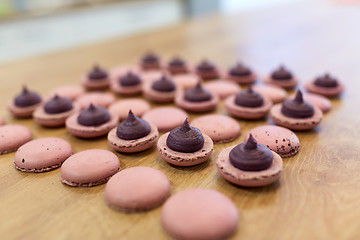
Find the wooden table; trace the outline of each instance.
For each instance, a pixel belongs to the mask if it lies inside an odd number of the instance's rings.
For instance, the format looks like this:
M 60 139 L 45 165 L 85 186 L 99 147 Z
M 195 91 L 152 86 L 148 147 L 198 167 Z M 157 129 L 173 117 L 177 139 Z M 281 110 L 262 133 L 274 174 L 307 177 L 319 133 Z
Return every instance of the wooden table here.
M 185 168 L 173 167 L 161 160 L 155 149 L 131 155 L 118 154 L 123 169 L 135 166 L 149 166 L 162 170 L 169 178 L 172 185 L 171 194 L 190 188 L 199 187 L 216 189 L 231 198 L 238 208 L 241 218 L 237 233 L 232 239 L 360 239 L 360 161 L 359 154 L 360 144 L 359 109 L 360 97 L 360 57 L 359 10 L 348 7 L 338 7 L 317 3 L 300 3 L 287 6 L 268 8 L 247 13 L 223 16 L 219 15 L 186 22 L 170 28 L 122 39 L 116 39 L 7 64 L 0 66 L 0 113 L 10 123 L 19 123 L 31 127 L 35 137 L 56 136 L 70 141 L 76 152 L 91 148 L 110 149 L 105 138 L 94 140 L 82 140 L 69 135 L 65 129 L 46 129 L 37 125 L 31 120 L 14 120 L 5 109 L 6 102 L 18 93 L 23 83 L 44 94 L 56 86 L 68 83 L 78 83 L 80 77 L 96 61 L 107 67 L 135 62 L 146 50 L 154 50 L 167 59 L 178 53 L 195 63 L 205 56 L 226 68 L 239 59 L 243 60 L 263 76 L 282 63 L 292 69 L 303 83 L 326 71 L 330 71 L 346 84 L 346 91 L 340 99 L 332 100 L 333 109 L 325 115 L 322 124 L 311 132 L 296 132 L 301 142 L 301 150 L 296 156 L 284 159 L 284 171 L 280 181 L 267 187 L 257 188 L 240 188 L 226 182 L 216 170 L 215 159 L 223 148 L 242 142 L 246 133 L 253 127 L 266 124 L 269 120 L 250 122 L 239 120 L 242 128 L 242 136 L 232 143 L 216 145 L 211 160 L 198 166 Z M 161 207 L 145 213 L 125 214 L 112 210 L 105 204 L 103 196 L 104 185 L 90 188 L 74 188 L 63 185 L 59 179 L 60 169 L 40 174 L 30 174 L 17 171 L 13 166 L 14 153 L 0 156 L 0 237 L 4 239 L 170 239 L 160 225 Z M 222 102 L 216 113 L 226 113 Z M 198 115 L 190 115 L 192 119 Z

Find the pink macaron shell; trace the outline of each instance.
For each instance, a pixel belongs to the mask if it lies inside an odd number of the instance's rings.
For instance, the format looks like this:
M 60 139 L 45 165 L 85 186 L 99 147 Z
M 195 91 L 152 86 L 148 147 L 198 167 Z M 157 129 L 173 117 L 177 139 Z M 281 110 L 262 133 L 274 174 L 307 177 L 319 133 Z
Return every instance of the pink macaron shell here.
M 232 183 L 236 185 L 247 187 L 259 187 L 268 185 L 276 181 L 280 178 L 283 167 L 283 160 L 279 155 L 272 151 L 274 157 L 272 165 L 267 169 L 259 171 L 246 171 L 239 169 L 235 167 L 231 164 L 229 156 L 230 152 L 235 146 L 234 146 L 223 149 L 220 153 L 217 158 L 216 163 L 219 173 L 227 180 Z
M 200 78 L 195 74 L 191 73 L 186 73 L 188 74 L 179 74 L 175 75 L 172 77 L 174 81 L 176 84 L 176 86 L 180 88 L 185 90 L 191 88 L 195 87 L 197 83 L 198 83 Z
M 87 107 L 89 107 L 91 103 L 95 105 L 104 107 L 106 108 L 116 100 L 115 96 L 114 95 L 110 93 L 97 92 L 93 92 L 91 93 L 87 93 L 79 97 L 76 101 L 77 105 L 78 103 L 81 109 L 89 108 Z
M 60 113 L 52 114 L 46 113 L 43 107 L 38 107 L 33 114 L 34 121 L 39 124 L 46 127 L 59 127 L 64 126 L 67 118 L 72 115 L 80 111 L 80 106 L 74 102 L 72 110 L 71 108 L 71 110 Z
M 344 86 L 342 83 L 338 82 L 338 86 L 337 86 L 333 88 L 328 88 L 315 85 L 314 82 L 309 82 L 305 84 L 306 90 L 312 93 L 322 95 L 326 97 L 334 98 L 341 94 L 344 90 Z
M 137 95 L 141 93 L 142 91 L 142 83 L 132 86 L 123 86 L 116 80 L 111 82 L 111 90 L 117 94 L 127 96 Z
M 18 118 L 27 118 L 32 117 L 33 112 L 39 107 L 42 105 L 42 102 L 39 103 L 31 106 L 25 107 L 19 107 L 14 104 L 14 101 L 12 101 L 8 103 L 7 108 L 12 115 Z
M 150 104 L 146 101 L 142 99 L 138 98 L 129 98 L 125 99 L 119 100 L 113 103 L 109 106 L 109 112 L 114 115 L 118 116 L 121 121 L 126 119 L 130 110 L 138 117 L 140 117 L 147 111 L 151 108 Z
M 89 187 L 102 184 L 106 182 L 112 176 L 119 171 L 120 167 L 120 162 L 117 156 L 113 153 L 107 150 L 99 149 L 92 149 L 88 150 L 82 151 L 73 155 L 66 160 L 61 167 L 61 181 L 66 184 L 71 186 L 84 187 Z
M 7 124 L 6 123 L 4 119 L 4 117 L 3 119 L 0 115 L 0 126 Z
M 259 85 L 253 85 L 252 87 L 254 91 L 258 92 L 262 95 L 266 97 L 271 100 L 274 104 L 277 103 L 283 102 L 286 98 L 287 97 L 287 93 L 283 88 L 268 84 L 263 84 Z
M 240 106 L 235 103 L 235 99 L 236 97 L 237 96 L 233 95 L 228 97 L 225 101 L 225 105 L 226 109 L 230 114 L 234 116 L 242 119 L 255 120 L 263 118 L 267 115 L 271 108 L 272 104 L 270 100 L 265 97 L 264 98 L 264 102 L 262 106 L 258 107 L 250 108 L 252 107 L 246 107 Z
M 72 155 L 73 151 L 72 147 L 68 142 L 64 140 L 59 138 L 50 137 L 48 138 L 39 138 L 28 142 L 20 147 L 17 151 L 15 155 L 14 164 L 17 169 L 22 171 L 29 172 L 40 172 L 49 171 L 54 169 L 60 167 L 65 160 Z
M 251 129 L 245 138 L 246 142 L 250 133 L 251 133 L 258 143 L 262 144 L 266 146 L 271 150 L 278 154 L 282 157 L 290 157 L 295 155 L 299 151 L 300 147 L 300 142 L 298 138 L 295 133 L 288 129 L 283 127 L 272 125 L 264 125 Z
M 74 100 L 81 96 L 81 95 L 85 94 L 85 90 L 82 86 L 76 85 L 62 85 L 64 86 L 60 86 L 52 90 L 49 95 L 50 97 L 50 98 L 54 96 L 56 94 L 62 97 L 64 97 Z
M 220 99 L 219 99 L 218 95 L 213 93 L 211 99 L 206 101 L 198 102 L 191 102 L 185 99 L 184 94 L 180 92 L 176 95 L 175 100 L 175 102 L 177 106 L 187 111 L 197 113 L 209 112 L 215 110 Z
M 130 212 L 150 210 L 159 206 L 166 200 L 170 193 L 170 181 L 164 173 L 156 169 L 148 167 L 139 166 L 126 169 L 119 172 L 110 178 L 105 187 L 105 200 L 112 208 L 121 211 Z
M 289 80 L 276 80 L 271 77 L 272 76 L 268 76 L 264 78 L 264 82 L 268 84 L 274 85 L 285 89 L 287 90 L 291 90 L 291 89 L 295 88 L 298 83 L 298 79 L 294 78 L 293 78 Z
M 167 74 L 167 71 L 163 70 L 148 70 L 146 71 L 142 71 L 139 73 L 140 77 L 144 83 L 151 83 L 159 79 L 165 74 Z
M 214 94 L 216 94 L 221 98 L 219 99 L 223 99 L 227 97 L 235 94 L 241 90 L 240 86 L 233 82 L 224 80 L 217 80 L 215 81 L 211 81 L 204 83 L 204 87 Z
M 181 126 L 186 118 L 188 118 L 188 114 L 184 111 L 178 108 L 172 107 L 157 107 L 159 108 L 154 108 L 150 110 L 143 114 L 142 118 L 147 121 L 153 124 L 158 128 L 159 132 L 166 132 L 171 130 L 175 128 L 176 127 Z
M 172 91 L 166 92 L 162 91 L 158 91 L 152 88 L 152 83 L 144 83 L 143 88 L 143 94 L 145 98 L 150 100 L 151 101 L 159 103 L 164 103 L 173 102 L 176 94 L 176 89 Z
M 107 78 L 102 79 L 98 80 L 92 80 L 87 77 L 86 75 L 82 77 L 81 82 L 83 86 L 89 90 L 103 90 L 108 88 L 110 84 L 111 80 L 109 77 Z
M 191 121 L 191 126 L 199 128 L 202 132 L 206 134 L 212 139 L 214 143 L 223 143 L 230 142 L 234 140 L 239 137 L 241 133 L 240 124 L 234 119 L 230 117 L 225 115 L 213 114 L 208 114 L 210 115 L 205 115 L 197 118 Z
M 206 189 L 197 188 L 193 189 L 189 189 L 178 193 L 169 198 L 165 203 L 162 209 L 161 216 L 161 222 L 163 227 L 169 235 L 175 239 L 200 240 L 211 240 L 226 239 L 235 233 L 239 222 L 238 210 L 234 203 L 226 196 L 219 192 L 211 189 Z
M 114 80 L 115 79 L 117 80 L 124 75 L 130 72 L 138 74 L 140 71 L 140 69 L 138 65 L 120 65 L 122 66 L 118 66 L 110 70 L 110 78 Z
M 32 131 L 27 127 L 22 125 L 13 124 L 9 124 L 0 127 L 0 155 L 3 154 L 12 152 L 16 151 L 20 146 L 33 139 Z
M 309 102 L 315 106 L 322 110 L 323 113 L 325 113 L 331 110 L 332 106 L 331 101 L 327 98 L 322 95 L 309 93 L 306 93 L 302 95 L 304 100 Z

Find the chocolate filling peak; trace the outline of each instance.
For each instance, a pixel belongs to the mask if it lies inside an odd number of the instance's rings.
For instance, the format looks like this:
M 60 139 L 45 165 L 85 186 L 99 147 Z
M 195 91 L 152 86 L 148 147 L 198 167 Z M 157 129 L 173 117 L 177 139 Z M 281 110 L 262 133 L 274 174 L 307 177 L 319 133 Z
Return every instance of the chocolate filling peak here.
M 183 125 L 172 130 L 169 134 L 166 141 L 167 146 L 171 149 L 178 152 L 190 153 L 195 152 L 199 150 L 203 147 L 204 143 L 204 138 L 201 132 L 198 128 L 192 127 L 188 124 L 188 119 L 186 119 L 183 124 Z
M 338 86 L 338 82 L 337 79 L 334 78 L 327 73 L 323 75 L 325 76 L 317 77 L 319 78 L 315 79 L 314 84 L 317 86 L 328 88 L 334 88 Z
M 185 61 L 178 57 L 176 57 L 172 59 L 169 63 L 169 67 L 173 67 L 180 68 L 185 67 Z
M 242 77 L 243 76 L 247 76 L 251 75 L 252 71 L 251 72 L 250 68 L 246 67 L 246 66 L 239 62 L 236 65 L 229 70 L 229 74 L 233 76 L 238 76 Z
M 279 68 L 272 73 L 271 77 L 276 80 L 289 80 L 293 78 L 293 76 L 291 72 L 286 69 L 282 64 Z
M 211 72 L 216 71 L 216 69 L 215 65 L 208 61 L 209 60 L 204 60 L 197 66 L 197 70 L 201 72 Z
M 169 78 L 167 76 L 163 75 L 160 79 L 156 81 L 152 84 L 152 88 L 157 91 L 164 92 L 170 92 L 174 91 L 176 87 L 174 82 Z
M 308 118 L 313 116 L 314 114 L 314 107 L 310 103 L 303 100 L 302 91 L 298 90 L 294 99 L 286 99 L 282 105 L 281 112 L 286 116 L 293 118 Z
M 44 111 L 49 114 L 54 114 L 66 112 L 71 110 L 73 107 L 72 101 L 70 99 L 62 97 L 60 97 L 56 94 L 54 97 L 44 104 Z
M 140 77 L 136 74 L 135 74 L 130 71 L 128 73 L 123 76 L 119 79 L 119 82 L 121 86 L 125 86 L 126 87 L 139 85 L 141 82 L 141 81 Z
M 109 112 L 106 108 L 99 106 L 94 106 L 92 103 L 88 108 L 81 111 L 77 119 L 77 120 L 80 125 L 87 126 L 98 126 L 110 121 L 111 117 Z
M 230 151 L 229 156 L 231 164 L 235 167 L 241 170 L 248 171 L 260 171 L 268 169 L 272 165 L 273 157 L 273 153 L 264 145 L 258 144 L 254 137 L 253 137 L 251 133 L 247 141 L 247 142 L 239 144 Z
M 90 80 L 102 80 L 107 78 L 108 76 L 107 72 L 99 67 L 98 65 L 95 65 L 92 70 L 93 71 L 89 72 L 88 77 Z
M 253 90 L 251 86 L 245 91 L 242 91 L 237 94 L 235 98 L 235 104 L 240 106 L 245 107 L 254 108 L 262 106 L 264 102 L 262 95 L 254 91 Z
M 130 109 L 127 119 L 122 122 L 117 128 L 117 133 L 116 131 L 117 136 L 121 139 L 128 140 L 132 140 L 141 138 L 147 136 L 150 132 L 151 128 L 148 122 L 135 116 L 131 110 Z
M 149 52 L 142 58 L 142 63 L 145 64 L 159 64 L 159 58 L 155 53 Z
M 35 105 L 41 102 L 42 99 L 41 99 L 40 95 L 35 92 L 31 91 L 28 90 L 26 86 L 23 86 L 23 89 L 21 93 L 15 97 L 14 102 L 14 104 L 18 107 L 27 107 Z
M 212 94 L 207 90 L 203 88 L 200 81 L 199 81 L 195 87 L 190 89 L 186 91 L 184 96 L 185 100 L 192 102 L 201 102 L 208 101 L 212 98 Z

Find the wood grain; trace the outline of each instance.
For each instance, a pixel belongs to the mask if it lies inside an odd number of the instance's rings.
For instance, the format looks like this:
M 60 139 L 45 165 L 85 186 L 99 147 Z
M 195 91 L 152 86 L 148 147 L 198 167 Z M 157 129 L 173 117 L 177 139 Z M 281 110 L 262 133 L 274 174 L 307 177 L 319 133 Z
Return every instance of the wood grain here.
M 284 159 L 284 173 L 279 182 L 264 188 L 240 188 L 226 182 L 217 171 L 214 162 L 221 149 L 242 142 L 245 135 L 253 127 L 269 123 L 270 120 L 250 122 L 239 120 L 243 134 L 233 143 L 216 145 L 211 160 L 201 165 L 187 168 L 173 167 L 161 160 L 155 149 L 135 154 L 118 154 L 123 169 L 135 166 L 151 166 L 164 172 L 170 179 L 172 186 L 172 194 L 189 188 L 200 187 L 216 189 L 231 198 L 239 209 L 241 219 L 237 233 L 232 239 L 360 239 L 360 170 L 359 151 L 360 147 L 359 106 L 360 99 L 359 90 L 360 35 L 358 29 L 360 18 L 359 10 L 319 3 L 291 5 L 226 16 L 218 15 L 182 23 L 170 28 L 122 39 L 116 39 L 11 63 L 0 66 L 0 113 L 10 123 L 19 123 L 31 127 L 36 137 L 57 136 L 70 141 L 76 152 L 91 148 L 110 149 L 105 138 L 93 140 L 83 140 L 73 137 L 63 129 L 45 129 L 28 120 L 13 119 L 4 108 L 6 104 L 19 90 L 23 83 L 45 94 L 55 87 L 66 83 L 79 83 L 79 77 L 96 61 L 107 67 L 135 62 L 144 52 L 150 49 L 160 53 L 165 60 L 178 53 L 195 63 L 206 56 L 224 68 L 241 58 L 263 76 L 283 62 L 296 73 L 302 83 L 325 71 L 329 71 L 341 79 L 348 86 L 341 99 L 332 100 L 333 109 L 325 115 L 322 123 L 314 131 L 297 133 L 301 143 L 301 150 L 296 156 Z M 104 185 L 91 188 L 71 188 L 59 183 L 59 169 L 43 174 L 28 174 L 17 171 L 13 166 L 14 153 L 0 156 L 0 234 L 2 239 L 168 239 L 160 224 L 161 207 L 145 213 L 125 214 L 111 210 L 105 203 L 103 197 Z M 226 114 L 222 101 L 216 112 Z

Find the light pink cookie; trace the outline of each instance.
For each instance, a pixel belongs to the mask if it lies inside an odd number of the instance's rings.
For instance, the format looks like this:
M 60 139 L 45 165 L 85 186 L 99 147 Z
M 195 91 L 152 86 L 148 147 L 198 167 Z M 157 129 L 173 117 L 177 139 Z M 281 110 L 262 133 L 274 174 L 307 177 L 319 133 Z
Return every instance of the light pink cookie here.
M 62 85 L 64 86 L 60 86 L 52 90 L 49 95 L 52 97 L 56 94 L 62 97 L 66 97 L 72 100 L 74 100 L 76 99 L 85 93 L 85 91 L 83 87 L 78 85 Z
M 163 70 L 146 70 L 148 71 L 143 71 L 139 72 L 140 76 L 144 83 L 151 83 L 160 78 L 163 74 L 167 74 L 167 71 Z
M 240 86 L 230 81 L 220 80 L 216 80 L 218 81 L 212 81 L 204 83 L 204 87 L 210 91 L 214 94 L 216 94 L 221 98 L 219 99 L 223 99 L 227 97 L 235 94 L 241 90 Z
M 308 93 L 306 94 L 303 95 L 304 100 L 309 102 L 315 106 L 322 110 L 323 113 L 325 113 L 331 110 L 332 105 L 330 100 L 327 98 L 321 95 Z
M 225 143 L 230 142 L 234 140 L 240 136 L 241 132 L 240 128 L 240 124 L 234 119 L 230 117 L 223 115 L 213 114 L 205 115 L 197 118 L 192 121 L 191 125 L 200 129 L 204 133 L 208 135 L 213 141 L 215 143 Z
M 195 74 L 191 73 L 186 73 L 188 74 L 178 74 L 173 76 L 173 79 L 177 86 L 178 87 L 184 89 L 184 90 L 195 87 L 196 85 L 199 81 L 199 77 Z
M 129 98 L 127 99 L 119 100 L 110 105 L 109 110 L 109 112 L 115 116 L 118 116 L 120 121 L 124 120 L 127 116 L 130 109 L 131 109 L 134 114 L 138 117 L 140 117 L 147 111 L 151 108 L 150 104 L 146 101 L 142 99 L 138 98 Z
M 84 109 L 90 106 L 91 103 L 98 106 L 102 106 L 107 108 L 110 104 L 114 103 L 116 99 L 114 95 L 110 93 L 97 92 L 93 92 L 91 93 L 87 93 L 79 97 L 76 101 L 76 103 L 81 107 L 79 108 Z
M 251 129 L 247 135 L 245 141 L 249 138 L 249 134 L 251 133 L 258 143 L 262 144 L 266 146 L 271 150 L 278 154 L 282 157 L 289 157 L 293 156 L 298 153 L 300 147 L 300 143 L 298 138 L 295 133 L 288 129 L 279 126 L 269 125 L 264 125 L 266 126 L 261 126 Z
M 120 65 L 122 66 L 118 66 L 112 69 L 111 69 L 110 73 L 111 79 L 118 79 L 122 76 L 128 73 L 128 72 L 139 73 L 141 71 L 138 65 Z
M 4 119 L 0 116 L 0 126 L 3 125 L 7 124 L 6 123 Z
M 65 184 L 75 187 L 90 187 L 102 184 L 107 182 L 109 178 L 119 171 L 120 167 L 120 162 L 117 156 L 113 153 L 109 151 L 101 149 L 91 149 L 83 151 L 77 153 L 68 158 L 63 164 L 61 168 L 61 181 Z
M 166 132 L 171 130 L 176 127 L 181 126 L 184 120 L 184 119 L 188 118 L 188 116 L 186 112 L 178 108 L 172 107 L 157 107 L 159 108 L 154 108 L 146 112 L 142 117 L 142 118 L 150 123 L 154 124 L 158 129 L 161 132 Z
M 216 163 L 219 173 L 227 180 L 232 183 L 236 185 L 247 187 L 258 187 L 267 185 L 272 183 L 276 181 L 280 178 L 283 167 L 283 160 L 279 155 L 272 151 L 274 157 L 271 166 L 267 169 L 259 171 L 245 171 L 237 168 L 232 165 L 230 161 L 229 155 L 231 150 L 237 146 L 233 146 L 224 149 L 220 153 L 216 161 Z
M 283 102 L 286 98 L 287 97 L 287 93 L 284 89 L 273 85 L 263 84 L 261 85 L 253 85 L 252 87 L 254 91 L 258 92 L 262 95 L 266 97 L 271 100 L 274 104 L 277 103 Z
M 211 189 L 204 189 L 199 188 L 195 189 L 191 189 L 180 192 L 169 198 L 165 203 L 162 209 L 161 216 L 162 225 L 168 234 L 175 239 L 187 239 L 208 240 L 227 239 L 234 234 L 237 228 L 239 219 L 238 210 L 234 203 L 226 196 L 219 192 Z
M 126 212 L 146 211 L 157 207 L 163 203 L 170 194 L 170 182 L 166 175 L 160 171 L 153 168 L 139 166 L 141 167 L 134 167 L 123 170 L 111 177 L 107 183 L 105 189 L 105 200 L 113 209 Z
M 66 159 L 72 155 L 73 150 L 70 144 L 66 141 L 59 138 L 49 137 L 51 138 L 41 138 L 33 140 L 23 145 L 17 150 L 14 161 L 15 168 L 21 171 L 28 172 L 43 172 L 52 170 L 61 166 L 61 165 Z
M 0 155 L 3 154 L 13 152 L 15 151 L 21 146 L 32 139 L 33 137 L 31 130 L 27 127 L 22 125 L 17 125 L 9 124 L 0 127 Z

